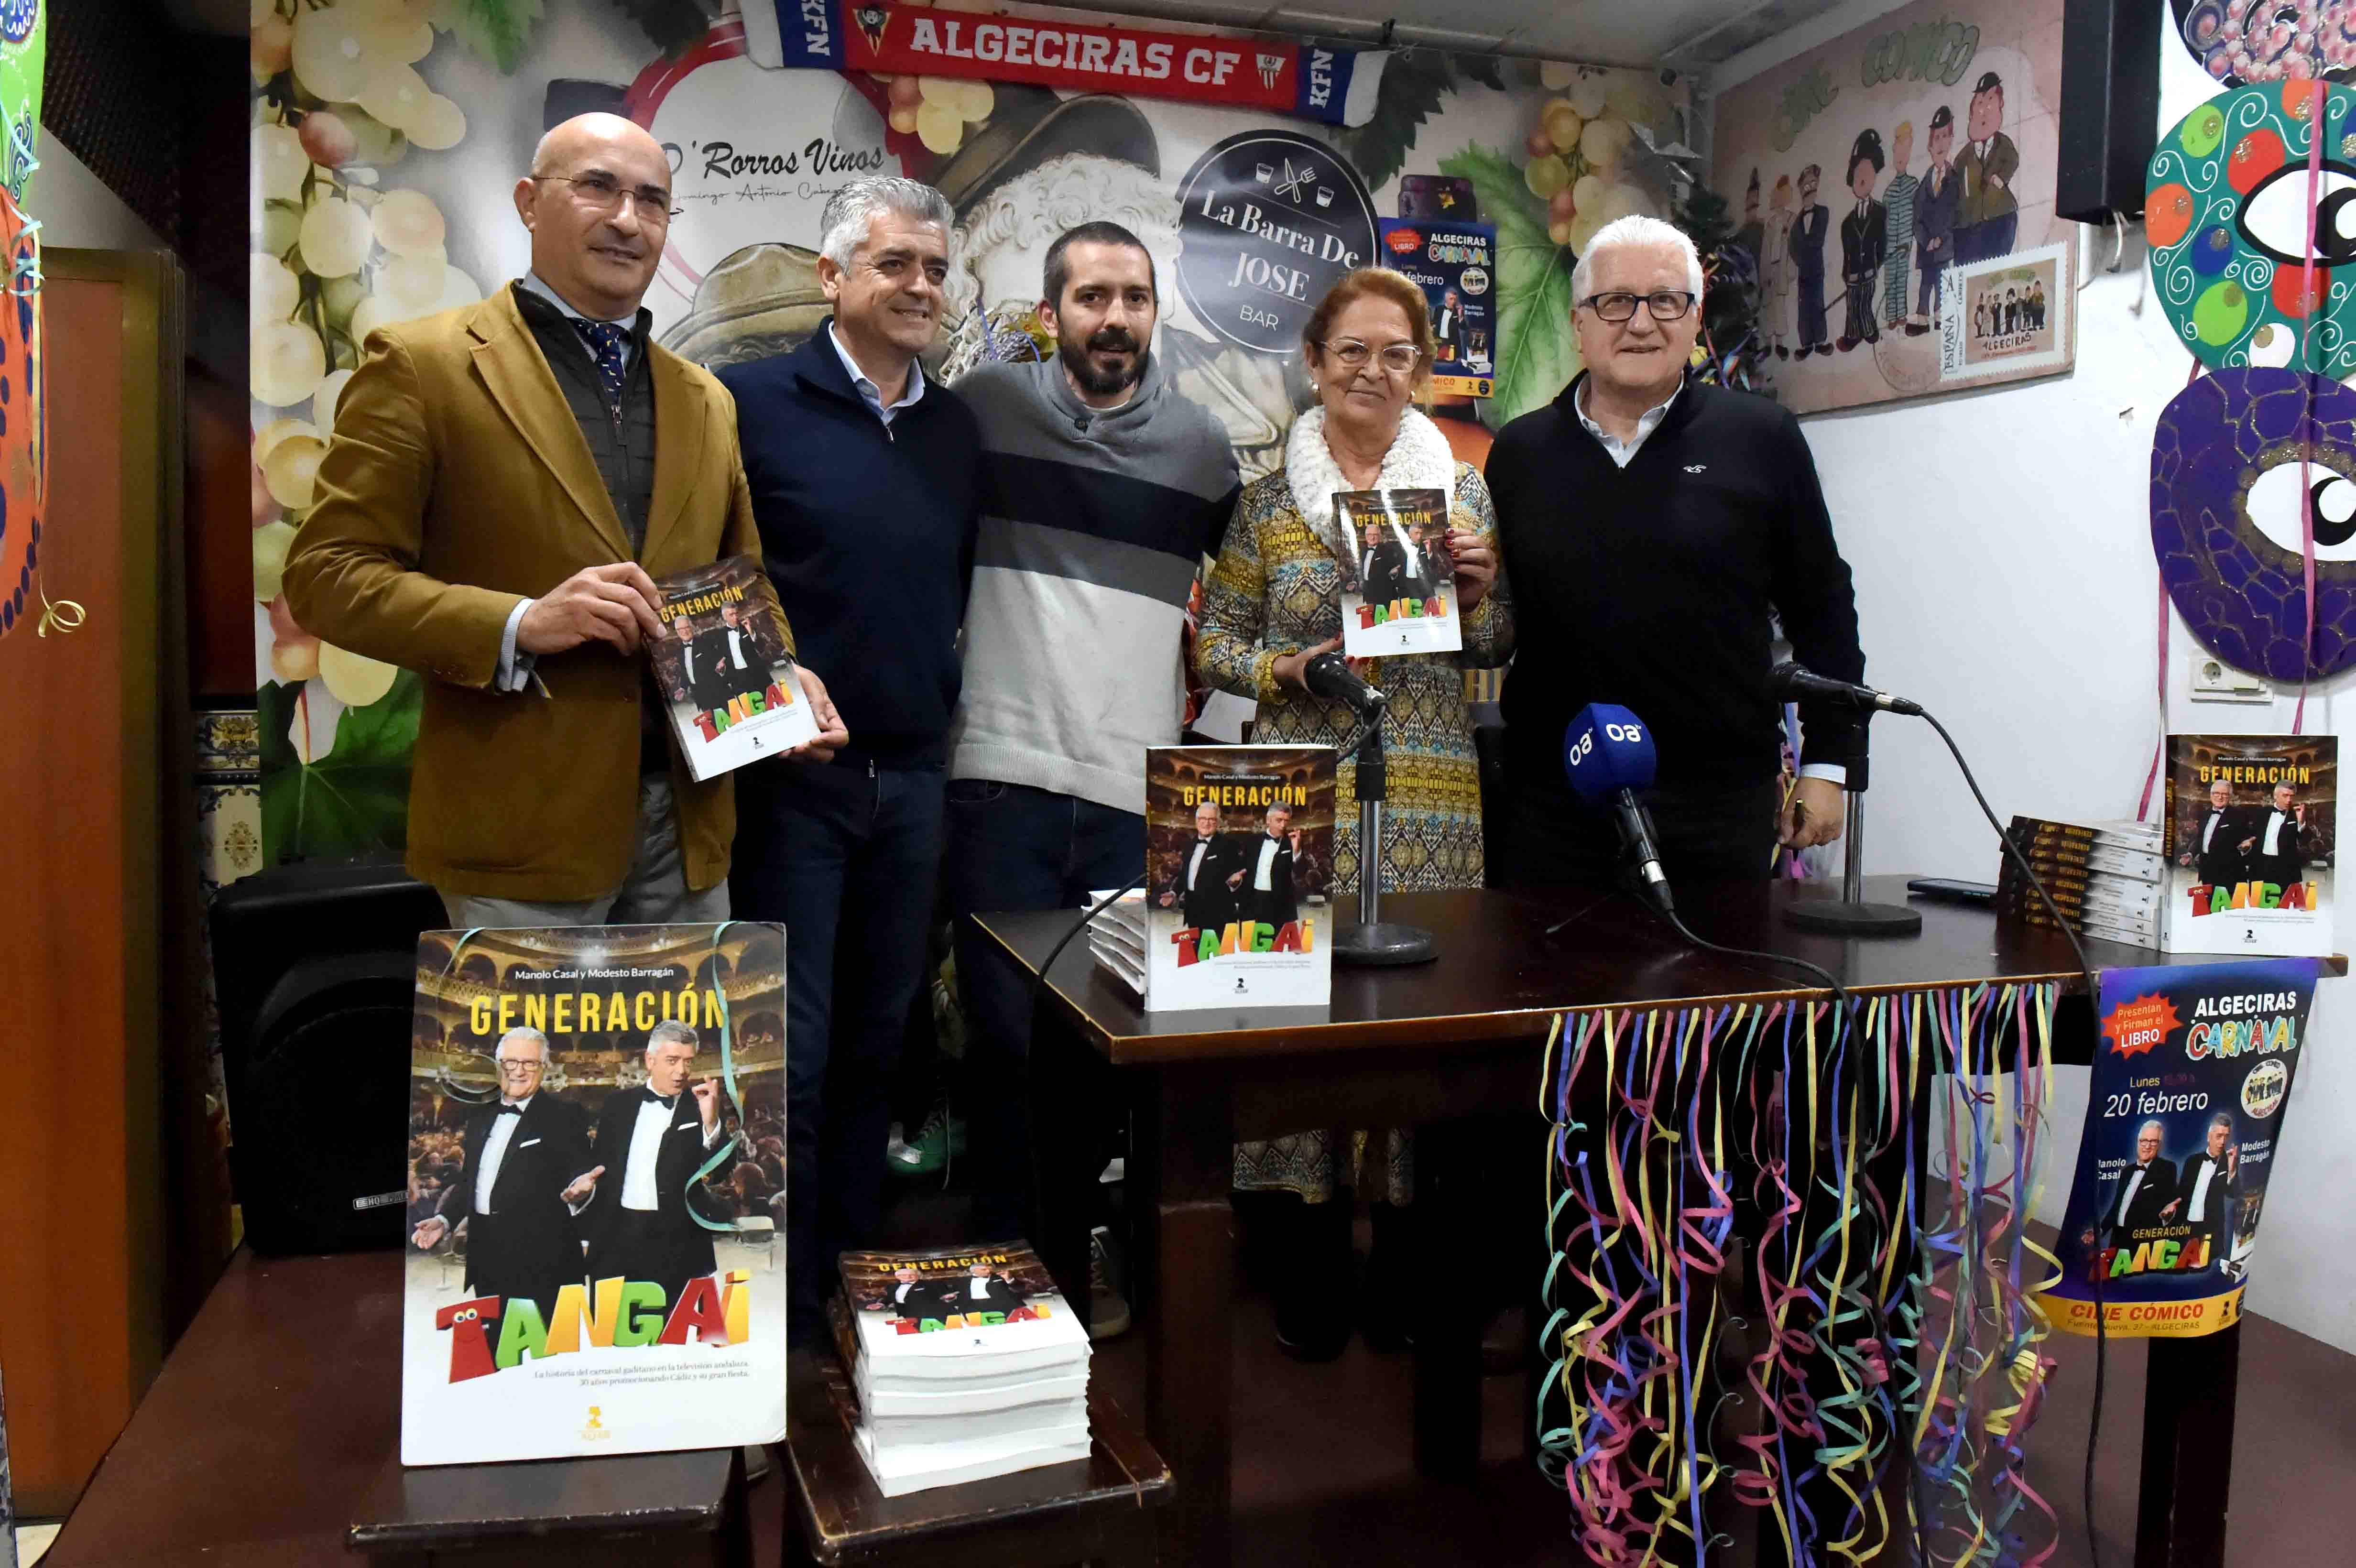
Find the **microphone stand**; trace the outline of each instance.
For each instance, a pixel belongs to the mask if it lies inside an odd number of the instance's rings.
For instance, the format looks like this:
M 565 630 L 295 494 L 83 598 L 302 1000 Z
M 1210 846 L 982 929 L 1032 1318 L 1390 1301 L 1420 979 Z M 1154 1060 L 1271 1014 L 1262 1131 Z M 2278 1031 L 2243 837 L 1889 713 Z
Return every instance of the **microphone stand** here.
M 1333 941 L 1335 962 L 1364 966 L 1403 965 L 1432 961 L 1437 957 L 1436 939 L 1431 933 L 1412 925 L 1381 921 L 1379 911 L 1383 806 L 1387 795 L 1387 772 L 1381 734 L 1384 708 L 1378 704 L 1365 724 L 1365 733 L 1357 748 L 1355 780 L 1359 805 L 1359 880 L 1357 924 L 1338 929 Z
M 1848 764 L 1844 787 L 1846 794 L 1845 852 L 1842 899 L 1795 899 L 1783 909 L 1785 922 L 1798 928 L 1852 937 L 1911 935 L 1922 930 L 1920 912 L 1907 906 L 1865 902 L 1862 897 L 1862 843 L 1865 819 L 1863 798 L 1869 778 L 1868 729 L 1861 723 L 1857 753 Z M 1872 710 L 1867 709 L 1866 720 L 1869 724 Z

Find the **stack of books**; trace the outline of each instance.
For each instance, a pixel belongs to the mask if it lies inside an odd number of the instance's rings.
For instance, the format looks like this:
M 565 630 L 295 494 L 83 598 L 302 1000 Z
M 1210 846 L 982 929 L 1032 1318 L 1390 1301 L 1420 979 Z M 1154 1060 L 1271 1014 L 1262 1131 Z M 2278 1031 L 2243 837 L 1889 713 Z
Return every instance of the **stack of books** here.
M 2067 923 L 2083 934 L 2144 947 L 2158 947 L 2166 866 L 2159 825 L 2128 820 L 2104 820 L 2083 824 L 2016 815 L 2009 834 Z M 2021 873 L 2018 862 L 2008 853 L 2003 857 L 1996 906 L 2000 921 L 2051 927 L 2054 918 Z
M 1109 973 L 1142 1001 L 1147 988 L 1146 953 L 1147 902 L 1142 891 L 1131 891 L 1091 920 L 1088 936 L 1090 951 L 1098 965 Z M 1087 907 L 1095 909 L 1111 896 L 1113 889 L 1090 893 Z
M 844 1290 L 835 1326 L 858 1405 L 855 1445 L 885 1498 L 1088 1457 L 1090 1447 L 1087 1399 L 1090 1339 L 1029 1245 L 1015 1242 L 935 1252 L 844 1253 L 840 1264 Z

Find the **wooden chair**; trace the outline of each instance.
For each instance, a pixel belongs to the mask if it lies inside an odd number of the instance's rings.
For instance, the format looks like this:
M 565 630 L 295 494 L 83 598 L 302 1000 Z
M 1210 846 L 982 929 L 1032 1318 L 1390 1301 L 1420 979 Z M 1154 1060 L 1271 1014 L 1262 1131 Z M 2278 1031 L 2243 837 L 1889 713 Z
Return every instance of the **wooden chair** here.
M 1142 1426 L 1092 1380 L 1088 1399 L 1093 1450 L 1088 1459 L 885 1499 L 853 1445 L 854 1400 L 838 1357 L 798 1350 L 789 1362 L 787 1562 L 795 1564 L 906 1565 L 910 1568 L 1038 1568 L 1087 1563 L 1130 1568 L 1162 1563 L 1158 1520 L 1175 1489 L 1168 1467 L 1144 1437 Z

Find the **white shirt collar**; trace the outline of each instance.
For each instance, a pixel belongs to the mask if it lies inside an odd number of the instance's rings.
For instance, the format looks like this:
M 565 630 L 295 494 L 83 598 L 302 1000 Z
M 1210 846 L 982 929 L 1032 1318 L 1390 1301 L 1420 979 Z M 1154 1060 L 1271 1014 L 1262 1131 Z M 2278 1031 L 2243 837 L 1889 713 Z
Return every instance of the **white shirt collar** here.
M 599 322 L 625 326 L 628 331 L 622 343 L 620 350 L 625 367 L 628 366 L 636 349 L 636 325 L 638 312 L 635 309 L 624 316 L 613 318 L 592 317 L 576 309 L 534 272 L 528 271 L 519 283 L 522 288 L 554 305 L 568 320 L 577 323 Z M 584 336 L 579 339 L 584 351 L 594 363 L 597 354 Z
M 862 398 L 887 426 L 898 412 L 919 400 L 926 390 L 926 380 L 919 362 L 911 360 L 907 383 L 903 396 L 887 408 L 882 401 L 880 387 L 867 376 L 841 344 L 830 318 L 824 328 L 830 345 L 833 348 Z
M 594 317 L 575 308 L 534 272 L 529 270 L 521 280 L 521 286 L 553 304 L 569 318 L 577 321 L 598 321 L 635 328 L 638 311 L 635 307 L 623 315 L 612 317 Z
M 528 1095 L 521 1099 L 510 1101 L 502 1096 L 501 1103 L 503 1106 L 510 1104 L 519 1112 L 527 1111 L 536 1094 Z
M 1682 391 L 1683 383 L 1681 379 L 1678 386 L 1662 403 L 1652 408 L 1641 416 L 1633 434 L 1624 445 L 1590 417 L 1585 407 L 1590 384 L 1582 383 L 1574 400 L 1574 410 L 1585 429 L 1601 443 L 1617 466 L 1624 468 L 1649 436 L 1659 425 Z

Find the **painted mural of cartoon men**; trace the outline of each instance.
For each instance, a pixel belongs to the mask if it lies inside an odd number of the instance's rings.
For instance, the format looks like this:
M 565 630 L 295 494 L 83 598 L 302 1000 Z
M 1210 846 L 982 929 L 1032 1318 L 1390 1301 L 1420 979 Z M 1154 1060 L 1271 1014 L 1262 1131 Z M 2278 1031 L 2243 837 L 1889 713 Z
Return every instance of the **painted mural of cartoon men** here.
M 1832 352 L 1825 300 L 1825 251 L 1829 229 L 1829 210 L 1815 200 L 1822 171 L 1813 164 L 1802 170 L 1798 177 L 1799 213 L 1792 225 L 1790 251 L 1796 287 L 1799 344 L 1793 357 L 1803 360 L 1814 353 Z
M 2018 223 L 2018 201 L 2009 186 L 2019 168 L 2019 154 L 2011 139 L 2001 131 L 2005 104 L 2003 83 L 1995 71 L 1987 72 L 1978 80 L 1968 107 L 1967 131 L 1971 140 L 1955 162 L 1963 185 L 1954 260 L 1964 264 L 2011 253 Z
M 1929 165 L 1914 197 L 1916 257 L 1920 278 L 1914 311 L 1905 328 L 1910 336 L 1929 332 L 1938 303 L 1941 275 L 1954 259 L 1954 239 L 1961 205 L 1962 181 L 1950 160 L 1954 141 L 1954 118 L 1950 107 L 1942 104 L 1930 119 L 1928 135 Z
M 1788 359 L 1796 329 L 1794 307 L 1792 253 L 1793 187 L 1789 176 L 1779 176 L 1770 195 L 1768 216 L 1762 229 L 1761 323 L 1765 351 Z
M 1844 333 L 1835 347 L 1843 353 L 1879 339 L 1877 280 L 1887 253 L 1887 209 L 1872 197 L 1875 183 L 1886 164 L 1879 133 L 1869 128 L 1859 132 L 1849 158 L 1847 182 L 1858 205 L 1841 220 L 1841 238 L 1847 307 Z
M 1921 181 L 1908 172 L 1915 131 L 1912 121 L 1903 121 L 1893 128 L 1890 144 L 1891 176 L 1883 192 L 1888 251 L 1882 283 L 1881 317 L 1884 324 L 1894 331 L 1904 325 L 1909 315 L 1912 248 Z

